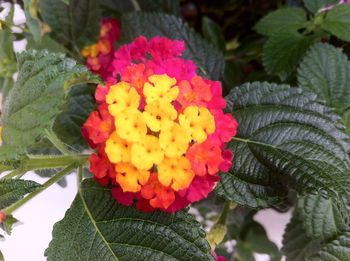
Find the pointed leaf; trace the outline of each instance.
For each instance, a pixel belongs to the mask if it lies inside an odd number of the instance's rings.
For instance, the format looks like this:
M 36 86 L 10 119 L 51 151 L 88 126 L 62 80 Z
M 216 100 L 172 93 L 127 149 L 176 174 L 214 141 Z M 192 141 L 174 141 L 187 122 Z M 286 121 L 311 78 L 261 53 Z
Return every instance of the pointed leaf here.
M 341 4 L 343 5 L 338 5 L 333 8 L 327 13 L 326 17 L 322 23 L 321 28 L 325 30 L 334 35 L 340 39 L 346 41 L 350 41 L 350 5 L 348 4 Z
M 53 239 L 45 253 L 49 260 L 131 260 L 215 260 L 210 254 L 209 244 L 205 240 L 205 234 L 193 217 L 185 212 L 179 212 L 175 214 L 169 214 L 158 212 L 150 214 L 141 213 L 133 207 L 127 207 L 120 205 L 112 198 L 110 189 L 98 186 L 93 180 L 88 179 L 83 182 L 82 186 L 71 207 L 67 212 L 63 220 L 55 224 L 53 232 Z
M 322 8 L 332 5 L 336 4 L 340 1 L 338 0 L 304 0 L 305 7 L 310 11 L 314 13 L 315 13 Z
M 85 67 L 76 65 L 75 61 L 64 57 L 62 54 L 50 53 L 46 51 L 37 51 L 34 50 L 21 53 L 18 57 L 19 74 L 18 79 L 7 98 L 4 106 L 3 115 L 3 131 L 2 135 L 3 141 L 3 145 L 0 149 L 0 158 L 15 158 L 20 154 L 25 153 L 28 147 L 40 140 L 45 135 L 45 129 L 51 127 L 66 101 L 67 89 L 65 85 L 73 79 L 75 84 L 79 84 L 79 81 L 96 81 L 95 77 L 91 75 Z

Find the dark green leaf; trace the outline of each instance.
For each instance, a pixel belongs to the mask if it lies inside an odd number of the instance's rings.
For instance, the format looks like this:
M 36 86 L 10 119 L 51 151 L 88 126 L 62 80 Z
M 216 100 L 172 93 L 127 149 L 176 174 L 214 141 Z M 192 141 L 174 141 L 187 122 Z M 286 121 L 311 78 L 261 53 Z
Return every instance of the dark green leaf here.
M 41 29 L 40 25 L 39 20 L 36 19 L 32 17 L 32 16 L 30 13 L 30 8 L 34 8 L 30 5 L 32 5 L 33 0 L 24 0 L 24 10 L 26 21 L 26 23 L 29 29 L 32 34 L 33 38 L 35 42 L 39 43 L 41 39 Z M 37 10 L 38 6 L 35 6 L 35 12 L 39 11 Z
M 313 92 L 317 94 L 320 99 L 325 101 L 328 106 L 333 107 L 341 114 L 348 108 L 350 107 L 350 63 L 346 55 L 342 51 L 341 49 L 336 48 L 331 45 L 323 43 L 317 43 L 306 54 L 298 69 L 298 82 L 300 87 Z
M 223 34 L 222 29 L 217 23 L 208 17 L 203 17 L 202 20 L 202 31 L 205 38 L 219 49 L 223 51 L 225 51 L 225 39 Z
M 291 220 L 288 224 L 285 231 L 283 238 L 283 246 L 282 250 L 286 257 L 286 261 L 305 261 L 307 257 L 311 255 L 316 253 L 320 248 L 320 240 L 313 240 L 307 236 L 305 231 L 301 223 L 302 222 L 295 213 L 294 214 Z
M 101 0 L 101 5 L 113 10 L 119 13 L 123 13 L 140 10 L 150 12 L 161 12 L 180 16 L 180 8 L 179 1 L 175 0 L 124 0 L 120 1 L 112 0 Z
M 318 103 L 314 94 L 308 93 L 299 88 L 291 88 L 287 85 L 280 85 L 264 83 L 253 83 L 234 88 L 226 98 L 228 111 L 232 113 L 239 123 L 238 134 L 229 147 L 234 153 L 233 165 L 229 173 L 221 175 L 221 180 L 217 188 L 217 192 L 229 200 L 252 207 L 265 207 L 273 205 L 282 196 L 286 196 L 287 191 L 294 187 L 299 192 L 324 189 L 331 194 L 341 195 L 345 202 L 348 195 L 350 158 L 349 157 L 349 137 L 343 133 L 344 129 L 339 123 L 339 117 L 329 112 L 328 108 Z
M 307 21 L 306 18 L 306 12 L 302 8 L 291 7 L 285 8 L 274 11 L 265 16 L 259 21 L 255 27 L 255 30 L 259 33 L 263 35 L 270 36 L 277 33 L 282 32 L 288 32 L 295 33 L 300 29 L 305 27 Z
M 101 17 L 99 9 L 99 2 L 94 0 L 71 0 L 68 5 L 62 1 L 52 0 L 40 0 L 40 10 L 43 21 L 49 25 L 53 31 L 52 33 L 53 37 L 61 43 L 77 53 L 80 53 L 80 49 L 95 42 L 99 34 L 100 23 Z
M 305 7 L 310 11 L 314 13 L 315 13 L 320 9 L 331 5 L 336 4 L 340 1 L 338 0 L 304 0 Z
M 344 5 L 340 5 L 336 6 L 329 11 L 321 25 L 321 28 L 325 30 L 334 35 L 340 39 L 346 41 L 350 41 L 350 5 L 348 4 L 342 4 Z
M 33 38 L 34 37 L 27 37 L 27 41 L 28 41 L 26 48 L 27 50 L 32 49 L 45 49 L 52 52 L 56 52 L 67 53 L 67 50 L 60 44 L 49 36 L 48 35 L 44 35 L 40 40 L 39 42 L 35 42 Z
M 41 185 L 33 181 L 16 179 L 0 179 L 0 210 L 5 208 L 9 206 L 19 200 L 25 195 L 35 190 L 41 186 Z
M 318 238 L 324 241 L 334 238 L 342 233 L 347 226 L 346 222 L 349 218 L 345 207 L 335 198 L 330 198 L 320 193 L 318 194 L 310 194 L 299 198 L 296 210 L 298 213 L 307 236 L 314 239 Z
M 306 36 L 301 34 L 297 32 L 292 33 L 290 32 L 281 32 L 270 37 L 264 46 L 263 53 L 263 63 L 266 70 L 269 74 L 278 75 L 282 81 L 284 80 L 290 75 L 294 72 L 301 59 L 314 41 L 316 36 Z
M 196 63 L 202 73 L 203 73 L 213 80 L 219 79 L 223 75 L 224 67 L 224 59 L 223 54 L 212 45 L 196 34 L 192 28 L 191 28 L 178 17 L 164 14 L 151 14 L 136 12 L 122 16 L 122 37 L 124 41 L 132 41 L 138 36 L 143 35 L 149 38 L 160 35 L 168 37 L 172 39 L 183 40 L 186 45 L 186 51 L 183 58 L 192 60 Z
M 310 257 L 308 260 L 313 261 L 320 261 L 318 260 L 327 261 L 341 261 L 350 260 L 350 231 L 347 231 L 342 235 L 328 244 L 322 247 L 320 251 L 316 254 Z
M 141 213 L 133 207 L 127 207 L 120 205 L 112 198 L 110 189 L 101 187 L 89 179 L 83 182 L 82 186 L 71 207 L 67 212 L 63 220 L 55 225 L 53 231 L 53 239 L 45 253 L 49 260 L 125 260 L 129 261 L 134 260 L 196 260 L 201 261 L 214 259 L 210 254 L 209 244 L 205 240 L 205 234 L 191 215 L 183 211 L 173 214 L 157 212 L 150 214 Z
M 60 54 L 50 53 L 46 51 L 35 51 L 22 52 L 18 57 L 19 74 L 18 79 L 5 102 L 3 113 L 3 131 L 2 135 L 3 141 L 3 145 L 0 149 L 0 158 L 13 158 L 25 152 L 27 148 L 41 139 L 45 134 L 45 129 L 51 128 L 57 115 L 61 112 L 62 108 L 66 101 L 66 98 L 69 87 L 80 82 L 92 81 L 96 81 L 95 77 L 91 75 L 85 67 L 76 65 L 75 61 L 64 57 L 64 55 Z
M 67 104 L 64 106 L 63 111 L 56 119 L 53 128 L 54 131 L 62 141 L 66 143 L 71 145 L 80 147 L 86 145 L 86 141 L 82 137 L 81 132 L 81 128 L 91 111 L 93 111 L 95 107 L 95 101 L 94 97 L 95 85 L 81 85 L 73 88 L 70 91 Z

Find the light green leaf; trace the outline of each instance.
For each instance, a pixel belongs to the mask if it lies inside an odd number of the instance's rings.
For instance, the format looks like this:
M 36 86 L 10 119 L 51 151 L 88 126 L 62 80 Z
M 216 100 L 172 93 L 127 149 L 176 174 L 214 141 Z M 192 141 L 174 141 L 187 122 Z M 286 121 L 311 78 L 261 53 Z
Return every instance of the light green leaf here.
M 336 4 L 340 1 L 338 0 L 304 0 L 304 4 L 307 9 L 313 13 L 315 13 L 322 8 L 335 4 Z
M 284 33 L 287 32 L 295 33 L 300 29 L 305 27 L 307 21 L 306 16 L 306 12 L 301 8 L 294 7 L 285 8 L 279 9 L 270 13 L 265 16 L 256 24 L 255 29 L 257 32 L 263 35 L 270 36 L 277 33 L 282 32 Z
M 4 103 L 9 92 L 12 88 L 14 84 L 12 77 L 10 78 L 4 78 L 0 77 L 0 90 L 2 97 L 2 103 Z
M 234 154 L 233 165 L 229 173 L 221 175 L 221 179 L 216 191 L 225 198 L 250 207 L 265 207 L 273 205 L 293 187 L 299 192 L 310 191 L 316 191 L 321 188 L 332 194 L 342 196 L 342 201 L 346 201 L 348 194 L 350 160 L 349 155 L 349 138 L 344 132 L 344 127 L 339 124 L 339 116 L 329 112 L 329 108 L 316 102 L 316 95 L 306 92 L 299 88 L 291 88 L 287 85 L 280 85 L 256 82 L 251 84 L 246 84 L 233 89 L 227 97 L 227 111 L 233 114 L 239 123 L 238 134 L 229 145 Z
M 33 181 L 16 179 L 0 179 L 0 210 L 5 208 L 9 206 L 19 200 L 25 195 L 35 190 L 41 186 L 41 185 Z
M 338 5 L 333 8 L 327 13 L 325 18 L 321 25 L 321 28 L 325 30 L 334 35 L 340 39 L 346 41 L 350 41 L 350 5 L 348 4 L 341 4 L 343 5 Z
M 62 54 L 50 53 L 46 51 L 35 51 L 22 52 L 18 57 L 19 74 L 18 79 L 7 98 L 4 106 L 3 115 L 3 131 L 2 136 L 4 145 L 0 147 L 0 158 L 7 159 L 16 157 L 20 154 L 25 153 L 28 147 L 41 140 L 45 134 L 45 129 L 51 128 L 57 115 L 61 112 L 63 106 L 66 102 L 67 91 L 64 87 L 65 83 L 70 80 L 74 79 L 75 84 L 79 84 L 78 79 L 85 83 L 89 78 L 92 82 L 96 80 L 85 67 L 76 65 L 75 61 L 64 57 Z
M 61 43 L 68 48 L 79 54 L 81 49 L 86 46 L 95 42 L 96 42 L 99 32 L 101 16 L 99 8 L 99 1 L 91 0 L 71 0 L 68 5 L 62 1 L 52 0 L 40 0 L 40 12 L 44 22 L 50 26 L 52 30 L 52 36 Z
M 210 254 L 209 244 L 205 240 L 205 234 L 191 215 L 183 211 L 173 214 L 157 212 L 150 214 L 141 213 L 133 207 L 127 207 L 120 205 L 112 198 L 110 189 L 101 187 L 92 180 L 88 179 L 83 182 L 82 186 L 71 207 L 67 212 L 63 220 L 55 224 L 53 231 L 53 239 L 45 253 L 49 261 L 70 260 L 124 260 L 128 261 L 137 260 L 195 260 L 202 261 L 215 259 Z
M 7 215 L 5 221 L 4 219 L 3 223 L 0 223 L 0 227 L 9 235 L 11 235 L 13 227 L 14 224 L 18 222 L 18 220 L 17 219 L 12 216 L 14 215 Z
M 295 71 L 301 59 L 312 44 L 315 40 L 316 36 L 306 36 L 301 34 L 297 32 L 281 32 L 270 37 L 264 46 L 263 51 L 263 64 L 266 70 L 269 74 L 278 75 L 282 81 L 284 80 Z
M 32 14 L 35 15 L 33 14 L 37 15 L 38 9 L 38 0 L 24 0 L 24 10 L 26 21 L 26 23 L 29 29 L 32 34 L 33 38 L 35 42 L 39 43 L 41 39 L 41 29 L 39 21 L 37 18 L 38 17 L 33 17 Z
M 149 38 L 156 36 L 163 36 L 184 41 L 186 45 L 186 51 L 183 57 L 194 61 L 197 65 L 201 73 L 214 80 L 218 79 L 223 75 L 224 67 L 224 58 L 222 53 L 211 44 L 206 41 L 201 37 L 191 28 L 178 17 L 170 15 L 135 12 L 135 13 L 126 14 L 122 18 L 122 37 L 124 41 L 132 41 L 138 36 L 143 35 Z
M 226 44 L 222 29 L 217 23 L 208 17 L 204 16 L 202 19 L 202 31 L 205 38 L 213 44 L 219 49 L 223 51 L 225 51 L 225 46 Z

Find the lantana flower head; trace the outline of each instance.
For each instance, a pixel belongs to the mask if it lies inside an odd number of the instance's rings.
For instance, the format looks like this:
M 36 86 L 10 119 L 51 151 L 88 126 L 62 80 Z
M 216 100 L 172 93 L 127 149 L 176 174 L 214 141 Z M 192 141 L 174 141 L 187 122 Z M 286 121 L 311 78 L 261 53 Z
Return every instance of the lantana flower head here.
M 219 82 L 206 79 L 196 73 L 197 69 L 194 63 L 181 57 L 185 50 L 184 42 L 157 36 L 150 39 L 140 36 L 131 43 L 122 46 L 115 52 L 113 60 L 109 64 L 106 84 L 97 86 L 96 100 L 99 105 L 97 111 L 91 113 L 83 127 L 83 133 L 92 148 L 98 149 L 90 158 L 90 169 L 97 181 L 104 185 L 108 183 L 112 186 L 112 194 L 116 201 L 127 206 L 134 204 L 142 211 L 153 211 L 157 209 L 169 212 L 175 212 L 203 198 L 207 197 L 219 179 L 218 172 L 227 171 L 231 166 L 232 152 L 224 148 L 226 144 L 235 135 L 238 125 L 232 115 L 222 112 L 226 105 Z

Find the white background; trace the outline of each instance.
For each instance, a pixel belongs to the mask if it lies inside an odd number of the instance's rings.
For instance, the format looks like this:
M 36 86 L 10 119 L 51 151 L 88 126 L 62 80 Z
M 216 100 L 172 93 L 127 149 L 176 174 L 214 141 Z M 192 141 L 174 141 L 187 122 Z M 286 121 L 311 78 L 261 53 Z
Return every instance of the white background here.
M 14 212 L 14 216 L 23 223 L 14 227 L 12 236 L 7 236 L 5 241 L 0 241 L 0 248 L 5 257 L 5 261 L 39 261 L 46 260 L 44 256 L 44 252 L 52 238 L 51 234 L 54 223 L 60 220 L 64 217 L 65 212 L 69 207 L 73 200 L 77 191 L 76 174 L 70 174 L 67 178 L 68 185 L 65 189 L 55 184 L 30 201 L 21 208 Z M 290 213 L 280 214 L 272 210 L 262 210 L 257 214 L 255 219 L 261 223 L 266 227 L 269 238 L 273 241 L 280 247 L 284 229 L 290 217 Z M 19 8 L 15 8 L 15 21 L 17 24 L 25 21 L 23 12 Z M 41 183 L 45 182 L 46 179 L 40 177 L 33 173 L 29 173 L 24 176 L 25 179 L 30 179 Z M 25 41 L 15 43 L 15 50 L 18 51 L 25 49 Z M 266 255 L 256 255 L 258 261 L 262 261 L 269 260 Z M 0 19 L 3 19 L 8 10 L 0 13 Z M 5 3 L 0 6 L 7 6 Z

